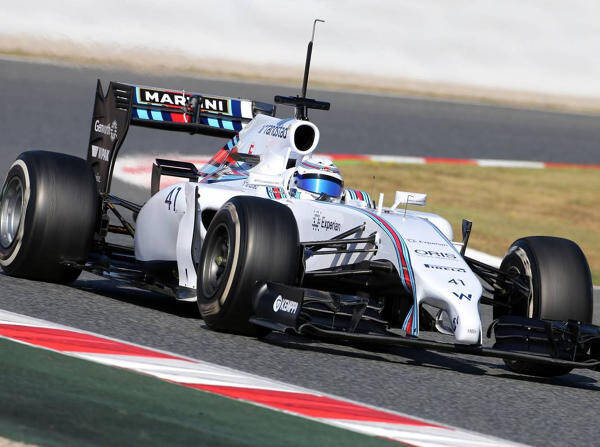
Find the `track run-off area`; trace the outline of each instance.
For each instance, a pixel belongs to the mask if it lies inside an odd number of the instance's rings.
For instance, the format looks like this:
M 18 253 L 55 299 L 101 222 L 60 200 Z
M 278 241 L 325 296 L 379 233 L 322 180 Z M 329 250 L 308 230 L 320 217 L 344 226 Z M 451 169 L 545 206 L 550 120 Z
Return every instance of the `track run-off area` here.
M 273 334 L 260 340 L 209 331 L 191 307 L 184 307 L 160 295 L 121 286 L 106 279 L 84 274 L 70 287 L 0 276 L 0 309 L 34 317 L 250 373 L 283 382 L 448 425 L 532 445 L 594 445 L 597 441 L 597 423 L 600 412 L 600 373 L 581 369 L 555 379 L 539 379 L 513 374 L 498 360 L 463 355 L 433 353 L 402 348 L 362 349 Z M 599 117 L 492 107 L 478 105 L 314 90 L 311 96 L 333 102 L 331 112 L 314 112 L 311 117 L 321 130 L 321 151 L 335 153 L 534 160 L 562 163 L 600 164 L 600 134 Z M 83 68 L 0 59 L 0 131 L 0 172 L 3 177 L 14 158 L 25 149 L 46 149 L 84 156 L 86 151 L 96 79 L 113 80 L 268 101 L 276 94 L 295 94 L 296 90 L 273 86 L 185 77 L 152 75 L 94 68 Z M 166 153 L 211 154 L 223 143 L 220 139 L 131 128 L 122 154 L 155 156 Z M 115 193 L 142 202 L 150 192 L 123 182 L 115 182 Z M 483 307 L 484 326 L 490 323 L 491 314 Z M 291 111 L 279 108 L 280 117 Z M 596 311 L 594 323 L 600 322 Z

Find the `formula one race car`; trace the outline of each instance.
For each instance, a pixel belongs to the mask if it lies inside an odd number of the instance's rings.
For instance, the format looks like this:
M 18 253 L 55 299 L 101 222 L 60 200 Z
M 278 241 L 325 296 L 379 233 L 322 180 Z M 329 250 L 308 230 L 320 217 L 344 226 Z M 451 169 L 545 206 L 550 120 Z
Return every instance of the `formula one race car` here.
M 311 40 L 301 96 L 290 97 L 275 96 L 275 103 L 295 106 L 295 118 L 275 118 L 275 106 L 254 101 L 110 82 L 106 96 L 98 80 L 87 160 L 59 153 L 32 151 L 22 153 L 9 170 L 2 191 L 0 210 L 0 263 L 6 274 L 38 280 L 69 283 L 83 270 L 176 297 L 180 301 L 197 301 L 202 318 L 210 329 L 255 336 L 272 330 L 346 343 L 399 345 L 504 358 L 510 370 L 533 375 L 560 375 L 578 367 L 594 369 L 600 365 L 600 328 L 592 325 L 592 287 L 589 267 L 582 251 L 573 241 L 551 237 L 526 237 L 513 242 L 499 269 L 464 256 L 472 224 L 463 220 L 462 243 L 453 242 L 452 226 L 439 215 L 408 209 L 425 204 L 426 195 L 397 191 L 393 207 L 377 206 L 366 192 L 345 187 L 339 170 L 330 159 L 314 155 L 321 133 L 306 115 L 309 109 L 329 110 L 329 103 L 306 98 Z M 151 197 L 143 206 L 110 194 L 114 162 L 131 125 L 225 137 L 229 141 L 200 169 L 189 163 L 158 158 L 153 166 Z M 483 331 L 478 305 L 493 305 L 494 320 L 486 336 L 496 335 L 494 348 L 483 347 Z M 420 333 L 431 330 L 454 337 L 452 343 L 422 339 Z M 110 242 L 110 233 L 131 236 L 132 244 Z M 161 189 L 161 177 L 178 177 L 184 180 Z M 132 219 L 126 219 L 122 210 L 132 213 Z

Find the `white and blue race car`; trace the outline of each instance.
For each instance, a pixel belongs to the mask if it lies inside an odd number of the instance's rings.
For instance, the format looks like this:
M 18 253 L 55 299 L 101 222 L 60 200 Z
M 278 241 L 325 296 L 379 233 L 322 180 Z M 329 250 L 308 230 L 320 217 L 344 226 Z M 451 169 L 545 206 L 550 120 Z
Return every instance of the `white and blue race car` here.
M 513 242 L 499 269 L 463 256 L 472 225 L 464 220 L 461 243 L 453 242 L 452 227 L 442 216 L 407 208 L 426 204 L 425 194 L 397 191 L 393 207 L 383 207 L 381 198 L 376 205 L 367 192 L 346 188 L 339 170 L 330 159 L 317 156 L 320 131 L 308 118 L 307 109 L 329 109 L 329 103 L 306 98 L 307 71 L 302 96 L 274 98 L 276 103 L 295 106 L 295 117 L 286 119 L 275 118 L 275 106 L 253 101 L 117 83 L 111 83 L 105 96 L 98 81 L 87 160 L 54 152 L 32 151 L 22 153 L 11 167 L 3 186 L 0 207 L 0 265 L 7 274 L 44 281 L 71 282 L 84 270 L 170 295 L 181 301 L 197 301 L 201 316 L 211 329 L 255 336 L 273 330 L 348 343 L 357 342 L 462 352 L 503 358 L 512 370 L 528 374 L 561 375 L 576 367 L 595 368 L 600 364 L 600 329 L 592 325 L 592 289 L 590 272 L 584 254 L 573 241 L 550 237 L 526 237 Z M 151 199 L 140 205 L 109 193 L 115 160 L 131 125 L 227 137 L 227 143 L 201 168 L 180 161 L 157 159 L 153 166 Z M 495 319 L 487 335 L 495 334 L 494 348 L 483 347 L 484 332 L 478 307 L 492 305 Z M 453 338 L 447 343 L 421 337 L 430 330 Z M 161 177 L 179 177 L 182 181 L 161 189 Z M 132 243 L 116 243 L 108 236 L 114 233 L 131 237 Z M 133 219 L 125 218 L 122 209 L 132 213 Z

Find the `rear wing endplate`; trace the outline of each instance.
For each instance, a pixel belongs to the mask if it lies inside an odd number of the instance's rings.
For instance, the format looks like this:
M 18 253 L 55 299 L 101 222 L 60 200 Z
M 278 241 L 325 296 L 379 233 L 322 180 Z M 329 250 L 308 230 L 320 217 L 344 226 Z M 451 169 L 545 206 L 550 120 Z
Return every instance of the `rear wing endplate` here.
M 98 80 L 93 113 L 87 157 L 88 164 L 92 167 L 100 193 L 109 193 L 112 174 L 117 155 L 131 125 L 229 138 L 237 134 L 258 113 L 275 116 L 275 105 L 248 100 L 193 93 L 184 91 L 169 90 L 111 82 L 105 96 L 99 79 Z

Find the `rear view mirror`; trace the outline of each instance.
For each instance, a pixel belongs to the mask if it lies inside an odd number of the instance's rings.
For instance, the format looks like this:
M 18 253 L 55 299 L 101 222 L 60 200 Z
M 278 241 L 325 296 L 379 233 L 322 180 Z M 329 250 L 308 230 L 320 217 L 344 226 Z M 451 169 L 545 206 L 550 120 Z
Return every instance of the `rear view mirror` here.
M 390 209 L 396 209 L 399 205 L 404 205 L 425 206 L 426 204 L 427 194 L 411 192 L 400 191 L 396 191 L 394 203 Z

